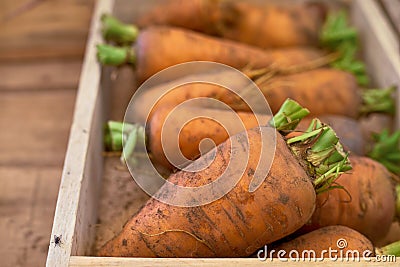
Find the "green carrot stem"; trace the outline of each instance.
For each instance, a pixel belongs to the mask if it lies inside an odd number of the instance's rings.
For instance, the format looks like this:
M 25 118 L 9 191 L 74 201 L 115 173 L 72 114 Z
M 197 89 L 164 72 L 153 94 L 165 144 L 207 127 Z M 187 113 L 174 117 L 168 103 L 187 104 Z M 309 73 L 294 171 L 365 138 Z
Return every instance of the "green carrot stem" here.
M 333 183 L 341 174 L 351 169 L 351 165 L 347 155 L 344 151 L 339 139 L 333 129 L 329 126 L 323 124 L 318 119 L 314 119 L 310 124 L 306 132 L 298 136 L 290 138 L 286 141 L 292 151 L 300 160 L 304 162 L 308 172 L 313 181 L 314 186 L 317 194 L 330 190 L 334 188 Z
M 122 157 L 128 158 L 132 155 L 138 143 L 139 144 L 144 144 L 145 140 L 145 131 L 144 127 L 138 124 L 132 124 L 113 121 L 108 121 L 106 125 L 106 129 L 104 139 L 105 146 L 108 150 L 115 151 L 124 151 Z
M 273 118 L 269 121 L 269 125 L 276 128 L 278 131 L 293 130 L 297 127 L 298 123 L 306 116 L 310 113 L 308 109 L 302 107 L 295 101 L 291 99 L 287 99 L 282 105 L 280 109 Z
M 396 109 L 396 104 L 392 96 L 396 88 L 393 86 L 387 88 L 381 89 L 367 89 L 362 92 L 362 105 L 360 110 L 362 114 L 375 113 L 383 113 L 394 114 Z
M 122 128 L 123 127 L 122 123 L 111 121 L 110 121 L 106 124 L 105 129 L 104 138 L 104 142 L 106 150 L 111 151 L 118 151 L 122 150 L 122 142 L 123 137 Z
M 379 162 L 385 166 L 388 170 L 396 174 L 400 174 L 400 149 L 399 145 L 400 141 L 400 129 L 392 134 L 386 129 L 380 133 L 373 136 L 375 143 L 372 148 L 367 154 L 371 158 Z
M 128 45 L 133 43 L 136 41 L 139 31 L 135 25 L 122 23 L 121 21 L 111 15 L 107 14 L 103 14 L 101 18 L 103 38 L 107 41 L 112 41 L 124 45 Z
M 397 257 L 399 257 L 400 255 L 400 241 L 395 241 L 397 242 L 392 243 L 381 248 L 377 248 L 375 252 L 378 255 L 393 255 Z
M 110 45 L 102 44 L 96 45 L 97 49 L 97 57 L 100 63 L 103 65 L 119 66 L 125 64 L 135 64 L 136 60 L 136 56 L 134 50 L 130 47 L 118 47 Z
M 369 82 L 368 75 L 367 77 L 365 64 L 357 59 L 358 42 L 358 34 L 357 30 L 349 25 L 346 14 L 345 11 L 334 13 L 329 14 L 322 28 L 322 31 L 320 35 L 320 41 L 321 45 L 331 51 L 339 52 L 339 58 L 331 63 L 331 67 L 352 73 L 356 78 L 359 85 L 366 86 Z

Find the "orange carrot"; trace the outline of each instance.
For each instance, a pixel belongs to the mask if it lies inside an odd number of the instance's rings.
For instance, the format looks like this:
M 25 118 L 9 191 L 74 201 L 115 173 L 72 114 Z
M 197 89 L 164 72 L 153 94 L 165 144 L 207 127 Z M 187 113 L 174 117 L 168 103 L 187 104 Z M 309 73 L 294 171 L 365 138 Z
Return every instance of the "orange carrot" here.
M 177 168 L 179 169 L 183 167 L 187 164 L 226 140 L 232 135 L 265 124 L 270 120 L 271 116 L 262 114 L 256 114 L 248 112 L 235 112 L 227 110 L 215 109 L 210 109 L 198 107 L 180 107 L 177 111 L 172 111 L 173 107 L 161 107 L 155 111 L 146 126 L 146 131 L 142 130 L 137 130 L 143 127 L 138 124 L 124 124 L 116 122 L 109 122 L 107 134 L 111 135 L 106 137 L 106 146 L 109 150 L 118 151 L 122 149 L 122 141 L 120 135 L 123 131 L 123 126 L 131 128 L 125 134 L 145 135 L 136 138 L 146 138 L 147 149 L 151 152 L 152 158 L 156 162 L 169 169 Z M 202 142 L 209 138 L 209 142 Z M 178 150 L 183 154 L 177 153 Z
M 253 113 L 247 112 L 239 112 L 235 113 L 230 111 L 200 108 L 182 108 L 176 113 L 174 113 L 166 120 L 171 110 L 171 107 L 164 107 L 157 110 L 153 115 L 147 125 L 149 130 L 148 137 L 148 147 L 157 162 L 167 167 L 172 167 L 170 161 L 174 162 L 178 166 L 182 166 L 186 165 L 188 160 L 193 160 L 210 150 L 214 145 L 218 145 L 226 140 L 231 136 L 245 130 L 262 125 L 265 125 L 271 116 L 258 114 L 257 117 Z M 183 116 L 191 118 L 195 118 L 184 125 L 182 120 Z M 207 138 L 211 139 L 214 144 L 200 143 Z M 176 152 L 178 148 L 186 159 L 181 159 Z M 178 136 L 178 143 L 179 147 L 172 141 Z M 169 152 L 169 161 L 165 155 L 165 151 Z M 202 116 L 196 119 L 195 116 Z
M 100 63 L 101 61 L 103 64 L 118 65 L 129 63 L 136 65 L 137 78 L 140 83 L 160 71 L 168 67 L 181 63 L 193 61 L 211 61 L 225 64 L 235 68 L 243 68 L 250 65 L 255 68 L 271 67 L 278 68 L 285 68 L 306 63 L 316 59 L 322 57 L 321 51 L 311 48 L 290 48 L 271 50 L 264 50 L 232 41 L 212 37 L 182 29 L 163 26 L 155 26 L 144 29 L 140 32 L 134 48 L 116 48 L 104 45 L 98 45 Z
M 358 255 L 359 258 L 366 257 L 371 257 L 375 255 L 375 248 L 369 239 L 357 231 L 345 226 L 336 225 L 332 226 L 327 226 L 303 235 L 284 243 L 278 245 L 271 248 L 270 251 L 273 257 L 286 258 L 336 258 L 355 257 Z
M 321 194 L 317 197 L 317 207 L 311 219 L 305 227 L 312 228 L 339 224 L 353 228 L 368 237 L 374 242 L 384 237 L 388 231 L 391 224 L 395 216 L 395 208 L 396 198 L 392 182 L 391 175 L 384 166 L 366 157 L 360 157 L 352 156 L 351 160 L 353 167 L 352 172 L 341 176 L 336 181 L 338 185 L 343 186 L 344 189 L 335 189 L 325 193 Z
M 277 112 L 286 97 L 290 97 L 309 109 L 313 116 L 317 116 L 325 114 L 343 115 L 354 118 L 364 113 L 377 112 L 391 112 L 391 109 L 381 108 L 383 102 L 394 106 L 394 100 L 387 96 L 387 89 L 380 90 L 381 97 L 375 97 L 375 102 L 365 102 L 369 89 L 361 93 L 355 79 L 351 74 L 338 70 L 322 68 L 293 74 L 274 76 L 261 83 L 260 78 L 256 79 L 256 83 L 267 101 L 273 113 Z M 243 97 L 255 99 L 259 97 L 259 92 L 255 87 L 234 78 L 226 72 L 207 74 L 201 74 L 185 77 L 170 83 L 166 83 L 149 88 L 134 100 L 135 112 L 135 122 L 145 123 L 147 115 L 146 111 L 151 109 L 155 110 L 161 106 L 175 106 L 189 99 L 201 97 L 213 98 L 221 101 L 238 111 L 249 111 L 250 107 L 243 101 Z M 211 79 L 217 83 L 227 85 L 239 92 L 241 96 L 236 95 L 225 88 L 216 84 L 202 83 L 195 83 L 185 84 L 191 80 L 206 80 Z M 175 87 L 176 84 L 184 84 L 180 86 Z M 162 94 L 169 89 L 168 93 Z M 370 91 L 376 92 L 375 88 Z M 261 103 L 265 106 L 265 102 Z M 258 108 L 253 106 L 250 108 Z
M 257 46 L 262 48 L 309 45 L 318 45 L 320 31 L 325 17 L 326 7 L 322 4 L 313 4 L 309 3 L 295 4 L 286 6 L 269 4 L 258 5 L 258 4 L 241 1 L 224 1 L 202 0 L 182 1 L 184 0 L 169 0 L 160 5 L 156 6 L 143 14 L 137 21 L 138 27 L 147 27 L 153 25 L 167 25 L 187 28 Z
M 247 134 L 249 140 L 248 161 L 245 171 L 231 191 L 217 200 L 201 206 L 189 206 L 181 207 L 167 204 L 153 198 L 148 201 L 143 208 L 128 221 L 121 232 L 102 247 L 98 253 L 99 256 L 175 257 L 234 257 L 250 255 L 264 244 L 273 242 L 295 231 L 309 219 L 314 210 L 315 194 L 329 189 L 330 185 L 343 171 L 348 170 L 350 166 L 333 131 L 315 120 L 312 126 L 313 130 L 302 136 L 286 140 L 278 133 L 276 137 L 276 151 L 270 170 L 258 188 L 249 192 L 261 154 L 269 154 L 265 146 L 274 140 L 275 130 L 270 127 L 258 127 L 235 135 L 193 163 L 197 166 L 209 161 L 210 157 L 216 156 L 207 168 L 197 172 L 180 171 L 171 175 L 167 181 L 181 186 L 196 187 L 215 181 L 227 168 L 227 164 L 232 157 L 230 148 L 235 141 L 243 144 Z M 278 113 L 270 123 L 278 129 L 293 129 L 299 121 L 291 118 L 299 112 L 304 113 L 296 107 L 290 113 L 287 109 L 293 102 L 285 102 L 284 108 Z M 309 155 L 315 155 L 320 161 L 314 165 L 309 164 L 309 158 L 302 158 L 301 147 L 309 143 Z M 165 185 L 156 193 L 157 197 L 164 196 L 170 193 Z M 320 149 L 331 150 L 328 157 L 319 155 Z M 234 151 L 235 157 L 239 157 L 240 151 L 246 147 L 240 145 Z M 325 167 L 328 162 L 331 168 L 327 173 Z M 336 164 L 330 165 L 334 157 Z M 306 173 L 313 173 L 312 178 Z

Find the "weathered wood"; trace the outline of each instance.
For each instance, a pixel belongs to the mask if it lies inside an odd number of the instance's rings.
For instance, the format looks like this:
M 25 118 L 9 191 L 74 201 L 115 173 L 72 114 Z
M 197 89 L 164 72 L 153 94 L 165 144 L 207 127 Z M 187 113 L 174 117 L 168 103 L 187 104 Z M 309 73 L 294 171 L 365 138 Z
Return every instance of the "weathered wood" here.
M 374 261 L 366 261 L 361 258 L 360 262 L 343 260 L 332 261 L 328 259 L 324 259 L 323 261 L 316 260 L 316 261 L 301 260 L 284 262 L 277 259 L 273 260 L 261 261 L 256 258 L 251 258 L 245 259 L 245 258 L 197 259 L 190 258 L 186 259 L 182 258 L 178 259 L 174 258 L 158 258 L 154 259 L 148 258 L 113 258 L 79 257 L 75 256 L 71 258 L 70 267 L 96 266 L 98 267 L 113 266 L 126 267 L 130 266 L 147 267 L 170 266 L 223 266 L 236 267 L 265 266 L 273 267 L 292 266 L 324 266 L 328 267 L 345 266 L 351 267 L 352 266 L 382 266 L 382 262 Z M 398 262 L 385 262 L 385 266 L 391 267 L 398 266 Z M 399 261 L 400 257 L 395 260 Z
M 385 11 L 389 20 L 390 20 L 392 25 L 397 33 L 397 36 L 400 43 L 400 0 L 379 0 Z
M 59 185 L 61 171 L 60 167 L 6 167 L 0 166 L 0 205 L 0 250 L 1 266 L 44 266 L 49 243 L 48 239 L 51 228 Z
M 68 61 L 53 60 L 49 61 L 41 62 L 36 61 L 32 62 L 10 62 L 7 64 L 0 64 L 0 91 L 28 90 L 71 89 L 77 89 L 79 81 L 81 66 L 82 62 L 79 60 L 74 60 Z
M 1 0 L 3 6 L 4 4 L 6 11 L 2 12 L 0 19 L 0 62 L 6 60 L 15 60 L 56 57 L 69 57 L 82 58 L 90 20 L 90 15 L 92 10 L 93 0 L 82 1 L 82 0 L 63 1 L 59 0 L 53 1 L 44 1 L 36 0 L 37 4 L 31 6 L 18 13 L 18 9 L 24 6 L 28 1 Z
M 51 90 L 44 93 L 36 91 L 26 91 L 22 92 L 8 91 L 0 91 L 0 105 L 2 112 L 0 116 L 0 124 L 3 130 L 0 133 L 1 146 L 0 153 L 0 166 L 18 166 L 22 168 L 28 166 L 62 166 L 65 151 L 67 144 L 69 131 L 73 110 L 76 92 L 75 90 Z
M 78 92 L 72 127 L 62 176 L 61 183 L 53 225 L 52 234 L 62 234 L 65 239 L 65 243 L 63 247 L 50 246 L 46 266 L 68 266 L 70 255 L 81 255 L 90 252 L 91 245 L 94 240 L 95 225 L 97 217 L 97 201 L 102 171 L 102 160 L 101 153 L 102 149 L 103 97 L 100 81 L 101 69 L 97 61 L 95 44 L 102 41 L 100 30 L 100 15 L 106 12 L 111 12 L 114 2 L 110 0 L 105 1 L 98 1 L 92 20 L 91 29 L 86 48 L 86 52 Z
M 393 85 L 400 87 L 400 45 L 392 29 L 385 18 L 383 13 L 376 2 L 372 0 L 355 0 L 352 10 L 352 19 L 354 24 L 358 29 L 362 46 L 363 58 L 366 63 L 369 75 L 372 79 L 376 86 L 383 87 L 387 87 Z M 400 128 L 400 110 L 397 108 L 396 124 L 396 128 Z M 400 88 L 398 88 L 397 95 L 397 106 L 400 106 L 400 96 L 399 92 Z

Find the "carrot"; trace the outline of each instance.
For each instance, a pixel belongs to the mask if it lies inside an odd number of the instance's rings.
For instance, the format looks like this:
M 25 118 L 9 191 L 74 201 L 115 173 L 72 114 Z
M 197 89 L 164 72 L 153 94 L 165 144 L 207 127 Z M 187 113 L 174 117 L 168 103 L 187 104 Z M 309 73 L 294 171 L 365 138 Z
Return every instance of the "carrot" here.
M 134 64 L 136 67 L 136 72 L 137 78 L 140 83 L 160 71 L 168 67 L 181 63 L 193 61 L 210 61 L 222 63 L 237 68 L 243 68 L 249 65 L 255 68 L 271 67 L 278 68 L 283 68 L 312 61 L 322 56 L 322 52 L 316 49 L 310 48 L 285 48 L 273 50 L 264 50 L 228 40 L 220 39 L 182 29 L 163 26 L 155 26 L 142 30 L 139 34 L 134 48 L 115 48 L 105 45 L 98 45 L 98 56 L 101 63 L 111 65 L 120 65 L 126 63 Z
M 230 111 L 212 109 L 196 108 L 182 108 L 167 119 L 170 111 L 169 106 L 156 111 L 148 123 L 147 126 L 149 130 L 149 147 L 156 160 L 166 166 L 171 166 L 165 155 L 164 151 L 169 151 L 170 161 L 175 162 L 175 166 L 181 166 L 187 164 L 187 160 L 180 161 L 175 157 L 177 149 L 180 149 L 184 157 L 189 160 L 193 160 L 211 149 L 214 145 L 218 145 L 226 140 L 231 136 L 247 129 L 266 124 L 271 116 L 258 114 L 257 117 L 253 113 L 247 112 L 239 112 L 235 113 Z M 197 115 L 202 117 L 192 120 L 183 126 L 182 117 L 193 118 Z M 175 137 L 179 137 L 179 147 L 177 148 L 172 141 Z M 200 143 L 206 138 L 210 138 L 213 144 Z M 164 143 L 162 140 L 162 136 L 161 131 L 163 131 Z
M 358 155 L 362 156 L 365 154 L 365 150 L 367 143 L 364 139 L 361 125 L 360 125 L 359 121 L 352 118 L 340 115 L 321 115 L 318 117 L 323 123 L 330 125 L 334 129 L 341 141 L 344 147 L 352 153 Z M 300 123 L 297 130 L 302 131 L 306 130 L 311 120 L 311 117 L 305 117 Z
M 272 126 L 254 128 L 231 137 L 192 164 L 199 166 L 216 156 L 209 166 L 198 172 L 181 171 L 170 175 L 168 182 L 189 187 L 196 187 L 215 181 L 228 168 L 227 163 L 234 159 L 242 161 L 241 152 L 246 152 L 249 157 L 245 170 L 231 191 L 216 200 L 204 205 L 190 205 L 174 206 L 152 198 L 146 203 L 144 207 L 127 222 L 121 232 L 102 247 L 98 253 L 99 256 L 177 257 L 235 257 L 251 255 L 257 248 L 286 236 L 302 226 L 311 216 L 315 207 L 315 194 L 329 189 L 331 184 L 343 171 L 348 170 L 350 166 L 346 156 L 340 148 L 340 144 L 331 129 L 314 121 L 313 130 L 302 136 L 286 140 L 277 132 L 276 137 L 276 152 L 269 172 L 260 178 L 266 178 L 255 189 L 252 180 L 260 170 L 257 166 L 262 154 L 269 154 L 267 148 L 273 141 L 276 131 Z M 301 118 L 307 113 L 289 100 L 270 123 L 279 130 L 293 129 Z M 313 165 L 309 164 L 310 157 L 301 159 L 303 147 L 307 144 L 309 155 L 314 155 L 317 162 Z M 156 194 L 157 199 L 172 193 L 165 184 Z M 174 198 L 180 198 L 185 204 L 189 199 L 191 204 L 196 202 L 192 195 L 188 198 L 174 193 Z M 333 168 L 327 171 L 326 164 L 332 160 L 336 161 Z M 233 152 L 235 156 L 231 155 L 231 147 L 236 141 L 239 145 Z M 331 150 L 330 156 L 323 156 L 318 152 Z M 248 135 L 248 150 L 243 142 Z M 306 173 L 313 173 L 312 178 Z
M 342 115 L 354 118 L 364 114 L 368 114 L 373 112 L 390 113 L 394 111 L 394 101 L 391 95 L 392 89 L 366 89 L 360 92 L 355 79 L 351 74 L 339 70 L 323 68 L 293 74 L 272 76 L 271 79 L 266 76 L 257 77 L 255 81 L 269 105 L 274 114 L 284 102 L 286 97 L 290 97 L 309 109 L 313 116 L 328 114 Z M 256 87 L 233 77 L 227 71 L 218 73 L 193 75 L 146 89 L 139 97 L 135 98 L 133 105 L 137 107 L 134 121 L 143 124 L 146 120 L 147 112 L 152 106 L 154 111 L 161 106 L 175 106 L 189 99 L 200 97 L 214 98 L 223 102 L 238 111 L 249 111 L 250 106 L 245 103 L 242 98 L 259 98 L 259 92 Z M 235 89 L 234 91 L 240 93 L 239 97 L 225 88 L 216 84 L 202 83 L 187 83 L 191 80 L 211 80 L 218 84 L 223 84 Z M 370 96 L 371 92 L 375 96 L 373 102 Z M 174 88 L 165 94 L 163 93 L 170 88 Z M 251 72 L 246 73 L 251 76 Z M 264 82 L 264 77 L 268 78 Z M 265 106 L 265 102 L 260 103 Z M 251 105 L 252 109 L 256 107 Z
M 357 231 L 345 226 L 335 225 L 321 228 L 300 236 L 292 240 L 273 246 L 268 252 L 268 247 L 258 252 L 259 257 L 290 258 L 340 258 L 345 258 L 358 257 L 358 258 L 375 256 L 375 249 L 371 241 L 366 237 Z
M 109 122 L 106 134 L 106 147 L 113 151 L 120 151 L 122 147 L 121 133 L 123 132 L 123 127 L 130 129 L 125 131 L 125 135 L 129 135 L 133 132 L 134 135 L 146 134 L 137 138 L 146 139 L 147 149 L 152 153 L 152 159 L 167 168 L 172 169 L 176 167 L 180 169 L 196 158 L 212 149 L 216 145 L 218 145 L 226 140 L 231 136 L 247 129 L 266 124 L 272 116 L 245 112 L 235 112 L 227 110 L 211 109 L 196 107 L 181 107 L 172 113 L 172 107 L 161 107 L 155 111 L 146 125 L 147 131 L 139 130 L 141 126 L 138 124 L 125 124 L 114 122 Z M 202 143 L 205 139 L 210 139 L 211 143 Z M 133 153 L 125 151 L 125 155 L 129 155 Z M 179 150 L 182 154 L 177 153 Z
M 374 142 L 374 135 L 379 134 L 382 130 L 383 129 L 394 130 L 393 128 L 394 124 L 392 115 L 383 113 L 373 113 L 366 116 L 361 117 L 359 121 L 360 121 L 360 124 L 363 135 L 364 138 L 369 145 L 370 147 Z
M 397 219 L 396 221 L 392 222 L 388 232 L 385 237 L 384 237 L 378 241 L 374 242 L 375 245 L 379 247 L 387 245 L 400 240 L 400 223 Z
M 269 256 L 270 258 L 274 257 L 295 259 L 302 258 L 308 260 L 322 258 L 355 260 L 358 259 L 372 257 L 378 255 L 387 255 L 400 256 L 400 241 L 396 241 L 382 247 L 374 247 L 373 243 L 366 237 L 355 230 L 345 226 L 337 225 L 332 226 L 327 226 L 301 236 L 289 241 L 273 246 L 269 252 L 267 246 L 266 246 L 258 252 L 258 257 L 265 260 Z
M 270 105 L 271 109 L 274 113 L 278 110 L 279 106 L 288 97 L 292 98 L 308 108 L 313 116 L 317 116 L 323 114 L 330 114 L 345 115 L 351 117 L 356 117 L 359 115 L 363 100 L 359 92 L 356 80 L 353 75 L 343 71 L 325 68 L 323 68 L 287 75 L 275 76 L 264 82 L 257 83 Z
M 339 224 L 353 228 L 369 238 L 374 242 L 384 237 L 395 217 L 396 209 L 396 197 L 392 183 L 391 174 L 387 171 L 385 167 L 377 162 L 365 157 L 360 157 L 352 156 L 351 160 L 353 168 L 352 172 L 340 176 L 335 182 L 345 189 L 335 189 L 325 193 L 321 194 L 317 197 L 317 207 L 311 219 L 305 227 L 309 229 L 314 229 L 320 227 Z
M 258 5 L 258 4 L 241 1 L 224 1 L 202 0 L 187 1 L 179 0 L 169 0 L 160 5 L 156 6 L 143 14 L 137 21 L 138 27 L 147 27 L 153 25 L 166 25 L 182 27 L 245 43 L 263 48 L 310 45 L 318 45 L 320 30 L 325 17 L 326 7 L 322 4 L 313 4 L 309 3 L 295 4 L 286 6 L 269 4 Z M 102 20 L 107 24 L 107 16 Z
M 264 9 L 250 3 L 235 1 L 224 1 L 216 3 L 212 0 L 200 2 L 194 1 L 189 2 L 177 9 L 177 13 L 190 11 L 202 13 L 207 12 L 207 17 L 215 21 L 210 25 L 217 25 L 216 30 L 224 32 L 223 36 L 263 47 L 277 45 L 288 46 L 297 42 L 318 45 L 329 51 L 336 52 L 337 57 L 328 64 L 332 67 L 351 73 L 355 76 L 358 84 L 362 86 L 367 86 L 369 82 L 365 64 L 357 58 L 358 44 L 358 31 L 349 25 L 345 11 L 333 12 L 329 14 L 319 34 L 309 22 L 315 21 L 315 16 L 307 14 L 308 10 L 317 14 L 325 14 L 323 5 L 318 3 L 298 5 L 285 8 L 277 6 Z M 129 44 L 136 41 L 138 30 L 135 25 L 127 25 L 108 15 L 102 16 L 104 38 L 124 44 Z M 189 25 L 195 25 L 195 30 L 204 27 L 206 22 L 196 14 L 195 19 L 189 13 L 181 17 L 173 17 L 174 22 L 180 21 Z M 157 14 L 161 11 L 164 15 L 157 15 L 160 23 L 169 17 L 164 8 L 155 8 Z M 305 43 L 301 41 L 305 36 L 307 27 L 309 31 Z M 218 24 L 220 17 L 224 21 L 222 25 Z M 263 24 L 277 24 L 276 27 Z M 171 2 L 173 6 L 179 2 Z M 151 13 L 148 17 L 153 17 L 152 11 Z M 167 8 L 172 8 L 167 3 Z M 221 13 L 218 7 L 222 7 Z M 188 24 L 187 18 L 191 18 Z M 229 22 L 226 28 L 225 22 Z M 309 25 L 304 27 L 305 23 Z

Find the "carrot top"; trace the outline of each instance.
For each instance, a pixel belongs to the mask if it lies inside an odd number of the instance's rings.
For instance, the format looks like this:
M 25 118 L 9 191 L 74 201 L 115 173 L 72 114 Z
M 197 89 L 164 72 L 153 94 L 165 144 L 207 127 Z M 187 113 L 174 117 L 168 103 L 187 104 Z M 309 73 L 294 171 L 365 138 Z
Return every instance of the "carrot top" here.
M 120 47 L 104 44 L 99 44 L 95 47 L 97 47 L 97 57 L 99 61 L 102 65 L 105 65 L 118 66 L 126 64 L 135 64 L 136 62 L 136 56 L 133 49 L 130 47 Z
M 391 115 L 395 114 L 396 106 L 395 100 L 393 99 L 392 95 L 395 91 L 396 88 L 393 86 L 387 88 L 369 89 L 363 89 L 361 95 L 362 100 L 362 104 L 360 110 L 360 114 L 379 113 L 386 113 Z
M 329 126 L 324 124 L 318 119 L 313 119 L 308 128 L 304 133 L 298 136 L 287 139 L 287 143 L 295 154 L 305 166 L 313 182 L 317 194 L 333 189 L 339 186 L 333 185 L 336 179 L 343 173 L 352 169 L 350 162 L 348 158 L 348 153 L 344 152 L 343 147 L 333 129 Z
M 124 158 L 130 158 L 138 144 L 145 144 L 145 131 L 144 127 L 138 124 L 132 124 L 114 121 L 108 121 L 105 126 L 104 137 L 104 142 L 106 150 L 111 151 L 122 151 L 124 148 L 124 154 L 121 155 L 121 161 L 124 162 Z
M 399 149 L 400 143 L 400 129 L 392 134 L 386 129 L 380 133 L 372 135 L 375 143 L 371 150 L 368 154 L 369 157 L 379 162 L 383 165 L 390 171 L 396 174 L 400 174 L 400 147 Z
M 134 25 L 130 24 L 125 24 L 116 18 L 108 14 L 103 14 L 101 17 L 103 38 L 107 41 L 113 41 L 118 44 L 123 45 L 128 45 L 136 41 L 139 32 L 138 28 Z
M 357 30 L 349 25 L 345 11 L 329 14 L 325 22 L 320 35 L 320 42 L 322 46 L 332 51 L 339 52 L 340 56 L 330 64 L 332 67 L 352 73 L 356 78 L 359 85 L 367 86 L 369 82 L 369 79 L 366 73 L 366 68 L 364 62 L 356 59 L 356 55 L 358 51 L 358 35 Z

